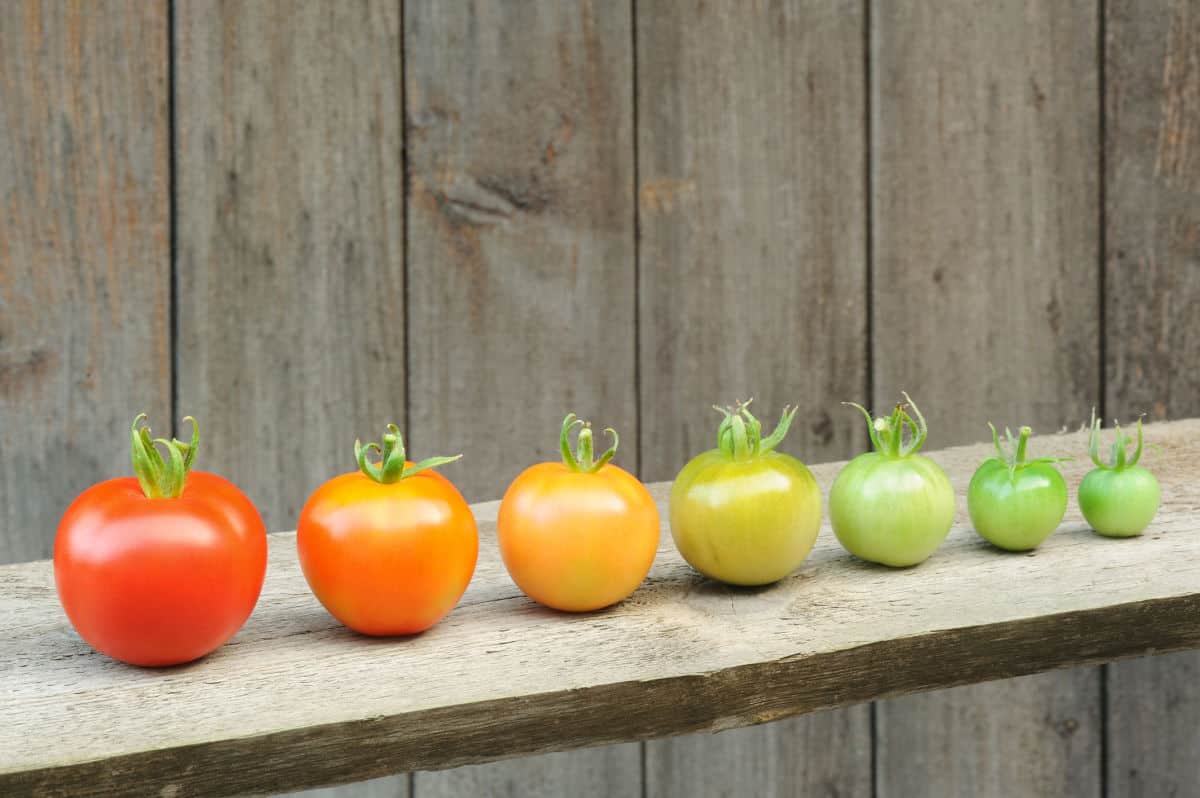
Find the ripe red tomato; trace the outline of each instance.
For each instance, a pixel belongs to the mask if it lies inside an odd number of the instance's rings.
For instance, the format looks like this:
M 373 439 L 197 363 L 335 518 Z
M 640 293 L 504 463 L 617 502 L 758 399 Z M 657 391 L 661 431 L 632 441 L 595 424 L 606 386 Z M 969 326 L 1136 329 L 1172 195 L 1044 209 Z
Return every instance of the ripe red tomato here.
M 581 422 L 572 414 L 565 419 L 560 439 L 564 462 L 536 464 L 522 472 L 507 489 L 498 511 L 497 536 L 505 566 L 519 588 L 532 599 L 548 607 L 566 611 L 589 611 L 612 605 L 632 594 L 645 578 L 654 560 L 660 537 L 659 513 L 649 492 L 636 477 L 608 462 L 616 451 L 616 433 L 612 447 L 594 463 L 592 459 L 592 432 L 586 425 L 580 434 L 580 455 L 571 453 L 568 433 Z
M 303 572 L 314 594 L 329 612 L 344 625 L 363 634 L 378 636 L 414 634 L 430 628 L 450 612 L 464 593 L 474 573 L 478 550 L 478 535 L 473 513 L 459 492 L 449 480 L 430 469 L 459 458 L 436 457 L 415 464 L 406 460 L 403 443 L 397 428 L 391 424 L 382 444 L 354 445 L 361 470 L 335 477 L 317 489 L 302 508 L 297 530 L 298 553 Z M 374 448 L 383 454 L 380 463 L 368 462 L 367 453 Z
M 256 604 L 265 577 L 267 546 L 264 524 L 251 501 L 230 482 L 212 473 L 188 472 L 196 453 L 199 435 L 193 419 L 193 442 L 151 440 L 148 428 L 138 428 L 144 416 L 137 417 L 132 430 L 134 469 L 138 476 L 105 481 L 86 490 L 70 505 L 59 526 L 54 549 L 54 571 L 59 598 L 70 621 L 82 638 L 99 651 L 124 662 L 144 666 L 174 665 L 197 659 L 221 646 L 241 628 Z M 164 461 L 154 444 L 165 444 L 171 456 Z

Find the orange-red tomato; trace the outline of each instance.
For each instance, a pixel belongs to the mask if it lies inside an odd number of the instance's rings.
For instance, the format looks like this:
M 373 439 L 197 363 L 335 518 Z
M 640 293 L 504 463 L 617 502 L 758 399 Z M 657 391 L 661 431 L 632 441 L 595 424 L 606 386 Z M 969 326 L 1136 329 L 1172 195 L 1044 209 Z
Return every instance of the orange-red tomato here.
M 363 634 L 382 636 L 413 634 L 429 629 L 451 611 L 465 591 L 477 565 L 478 541 L 476 523 L 467 503 L 449 480 L 432 470 L 415 471 L 423 466 L 404 460 L 401 446 L 395 481 L 381 482 L 361 471 L 335 477 L 317 489 L 303 506 L 297 529 L 298 553 L 303 572 L 315 596 L 338 621 Z M 405 476 L 398 476 L 401 462 Z
M 597 463 L 591 463 L 591 430 L 585 428 L 580 438 L 588 437 L 583 464 L 570 455 L 564 443 L 565 463 L 541 463 L 528 468 L 513 481 L 502 500 L 497 521 L 497 536 L 504 563 L 517 586 L 529 597 L 545 606 L 566 611 L 591 611 L 615 604 L 633 593 L 647 575 L 659 545 L 660 523 L 657 508 L 647 489 L 633 475 L 608 462 L 616 446 Z M 579 423 L 570 415 L 564 425 L 564 442 L 568 430 Z
M 169 444 L 191 452 L 186 463 L 158 460 L 158 471 L 147 465 L 155 456 L 147 431 L 143 438 L 138 429 L 139 418 L 134 424 L 135 469 L 146 482 L 130 477 L 109 480 L 87 489 L 70 505 L 59 526 L 54 549 L 54 574 L 59 597 L 69 620 L 82 638 L 99 651 L 127 663 L 144 666 L 172 665 L 192 661 L 218 648 L 241 628 L 256 604 L 265 577 L 267 545 L 264 523 L 250 500 L 230 482 L 212 473 L 188 472 L 198 438 L 188 447 L 175 440 Z M 173 485 L 167 485 L 162 477 L 174 467 Z

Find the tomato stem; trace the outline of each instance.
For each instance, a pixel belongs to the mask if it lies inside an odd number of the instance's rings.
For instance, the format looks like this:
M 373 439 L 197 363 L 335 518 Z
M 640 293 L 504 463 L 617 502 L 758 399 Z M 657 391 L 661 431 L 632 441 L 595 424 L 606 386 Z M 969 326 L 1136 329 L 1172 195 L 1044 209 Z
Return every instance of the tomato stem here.
M 396 424 L 388 424 L 386 433 L 381 438 L 382 444 L 373 442 L 362 444 L 360 440 L 356 440 L 354 446 L 355 458 L 362 473 L 379 484 L 391 484 L 416 474 L 460 459 L 462 454 L 446 457 L 431 457 L 407 467 L 406 450 L 402 437 Z M 372 451 L 377 452 L 380 456 L 379 462 L 371 462 L 369 456 Z
M 1142 455 L 1144 443 L 1142 424 L 1143 415 L 1137 418 L 1136 447 L 1131 457 L 1128 454 L 1128 446 L 1131 441 L 1130 437 L 1122 431 L 1119 422 L 1114 421 L 1116 436 L 1111 448 L 1111 456 L 1110 463 L 1103 462 L 1099 455 L 1101 420 L 1096 417 L 1095 407 L 1093 409 L 1090 423 L 1089 442 L 1089 454 L 1096 467 L 1107 470 L 1119 470 L 1136 465 Z
M 148 418 L 144 412 L 136 416 L 131 427 L 131 459 L 135 475 L 145 496 L 150 499 L 177 498 L 184 492 L 187 476 L 195 460 L 199 443 L 199 433 L 197 421 L 189 415 L 183 421 L 191 424 L 192 432 L 190 443 L 175 439 L 152 439 L 150 428 L 141 424 Z M 158 448 L 160 444 L 167 450 L 168 456 L 165 460 Z
M 852 402 L 843 402 L 843 404 L 857 409 L 862 413 L 868 424 L 868 431 L 873 448 L 878 452 L 890 457 L 901 458 L 917 453 L 921 448 L 927 438 L 928 430 L 924 417 L 906 392 L 902 392 L 906 403 L 898 404 L 889 416 L 872 417 L 871 413 L 862 405 Z M 906 412 L 906 407 L 911 407 L 915 419 Z M 908 440 L 905 444 L 905 427 L 908 431 Z
M 608 427 L 604 430 L 612 439 L 613 443 L 599 458 L 594 460 L 594 440 L 590 422 L 578 419 L 574 413 L 569 413 L 564 419 L 560 436 L 560 449 L 564 464 L 573 471 L 584 473 L 595 473 L 605 466 L 615 455 L 619 444 L 619 437 L 614 429 Z M 577 442 L 577 451 L 573 451 L 570 442 L 570 433 L 577 426 L 581 427 Z
M 785 406 L 778 424 L 773 432 L 766 438 L 762 438 L 762 424 L 748 409 L 752 399 L 740 401 L 732 407 L 724 408 L 714 405 L 714 409 L 723 414 L 724 417 L 718 428 L 718 449 L 730 459 L 739 462 L 749 460 L 773 450 L 782 442 L 795 418 L 798 408 Z

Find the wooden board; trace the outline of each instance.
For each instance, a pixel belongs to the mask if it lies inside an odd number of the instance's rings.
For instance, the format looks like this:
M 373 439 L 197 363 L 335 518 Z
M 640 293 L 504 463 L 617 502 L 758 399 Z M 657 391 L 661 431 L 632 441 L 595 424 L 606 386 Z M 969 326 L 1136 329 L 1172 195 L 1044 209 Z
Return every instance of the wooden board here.
M 248 4 L 180 3 L 176 19 L 178 387 L 178 412 L 199 417 L 203 441 L 199 467 L 229 475 L 262 508 L 268 528 L 291 528 L 309 493 L 328 477 L 354 469 L 353 440 L 377 440 L 387 422 L 405 422 L 405 326 L 403 252 L 400 23 L 396 2 L 296 4 L 273 0 Z
M 417 455 L 465 452 L 463 464 L 447 472 L 471 500 L 499 498 L 522 464 L 558 458 L 558 431 L 567 411 L 620 431 L 622 446 L 616 462 L 636 471 L 638 430 L 635 384 L 635 296 L 631 22 L 628 3 L 563 4 L 552 1 L 526 4 L 409 2 L 405 8 L 409 190 L 410 437 Z M 417 774 L 414 792 L 423 797 L 486 793 L 499 796 L 640 795 L 640 755 L 636 745 L 603 752 L 587 752 L 481 767 L 464 773 Z
M 1106 57 L 1106 411 L 1125 420 L 1145 411 L 1152 419 L 1200 414 L 1200 376 L 1188 365 L 1200 362 L 1200 131 L 1200 4 L 1193 0 L 1147 3 L 1119 0 L 1107 4 Z M 1200 693 L 1196 688 L 1200 656 L 1184 654 L 1110 666 L 1108 674 L 1108 791 L 1113 796 L 1200 796 Z
M 403 214 L 402 61 L 398 4 L 384 1 L 296 4 L 275 0 L 250 4 L 180 3 L 176 10 L 176 88 L 178 188 L 178 411 L 200 418 L 203 444 L 200 466 L 230 476 L 256 501 L 270 529 L 292 527 L 308 494 L 327 478 L 354 469 L 353 440 L 378 440 L 387 422 L 406 423 Z M 406 777 L 336 792 L 340 796 L 407 795 Z
M 862 400 L 866 385 L 866 231 L 863 43 L 864 19 L 862 3 L 813 0 L 784 3 L 708 4 L 695 0 L 637 4 L 640 365 L 643 477 L 669 480 L 688 458 L 714 446 L 718 417 L 709 406 L 754 397 L 756 410 L 772 424 L 785 403 L 802 405 L 799 420 L 783 448 L 806 459 L 845 457 L 862 448 L 866 435 L 860 418 L 835 410 L 838 400 Z M 653 743 L 647 747 L 647 789 L 657 797 L 709 794 L 805 794 L 827 788 L 845 796 L 870 795 L 869 709 L 859 708 L 796 719 L 774 727 Z M 829 743 L 799 758 L 791 752 L 815 738 Z
M 871 19 L 873 243 L 873 335 L 874 403 L 884 409 L 907 388 L 930 420 L 932 446 L 987 437 L 986 421 L 1044 432 L 1084 423 L 1099 397 L 1099 106 L 1096 3 L 1089 0 L 1032 4 L 1017 0 L 968 6 L 928 1 L 904 4 L 873 2 Z M 1099 676 L 1090 671 L 1054 674 L 1008 685 L 964 689 L 882 706 L 877 713 L 878 798 L 918 794 L 933 796 L 1096 795 L 1100 789 Z M 1057 733 L 1061 717 L 1080 724 L 1070 736 Z M 1044 697 L 1051 695 L 1059 697 L 1049 713 Z
M 58 520 L 72 499 L 89 484 L 129 471 L 129 426 L 136 412 L 151 412 L 162 430 L 170 430 L 169 163 L 166 2 L 96 5 L 47 2 L 8 5 L 0 15 L 0 534 L 0 562 L 28 560 L 50 555 Z
M 1062 666 L 1200 646 L 1200 479 L 1200 420 L 1148 426 L 1147 441 L 1162 448 L 1155 467 L 1164 487 L 1163 509 L 1144 537 L 1109 540 L 1089 532 L 1073 506 L 1058 533 L 1031 556 L 993 550 L 964 525 L 964 492 L 972 470 L 990 451 L 984 444 L 935 452 L 959 494 L 960 518 L 944 547 L 922 566 L 901 571 L 866 565 L 844 553 L 826 526 L 811 557 L 795 574 L 770 588 L 736 591 L 702 580 L 679 559 L 666 532 L 649 582 L 629 600 L 607 612 L 568 616 L 538 608 L 518 593 L 501 568 L 490 522 L 483 522 L 480 568 L 461 606 L 436 628 L 415 638 L 386 640 L 362 638 L 337 625 L 312 598 L 296 565 L 292 534 L 272 535 L 267 583 L 257 611 L 234 641 L 201 662 L 166 670 L 130 669 L 92 652 L 70 631 L 54 596 L 49 562 L 0 567 L 0 675 L 9 696 L 0 706 L 0 794 L 18 796 L 54 789 L 77 795 L 166 794 L 180 798 L 295 788 L 678 733 L 720 730 L 882 697 L 1026 674 Z M 1042 452 L 1060 455 L 1081 452 L 1085 438 L 1076 433 L 1043 442 Z M 1063 466 L 1070 485 L 1076 485 L 1089 465 L 1079 460 Z M 826 492 L 841 463 L 812 469 Z M 656 482 L 651 489 L 664 511 L 669 484 Z

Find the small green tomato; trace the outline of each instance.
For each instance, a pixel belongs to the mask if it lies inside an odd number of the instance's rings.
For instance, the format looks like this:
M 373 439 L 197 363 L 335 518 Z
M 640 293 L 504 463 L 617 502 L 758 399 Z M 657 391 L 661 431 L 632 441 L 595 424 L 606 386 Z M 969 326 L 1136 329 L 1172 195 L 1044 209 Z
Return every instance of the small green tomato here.
M 1067 489 L 1065 481 L 1055 465 L 1059 458 L 1041 458 L 1026 462 L 1025 456 L 1028 439 L 1032 432 L 1029 427 L 1020 427 L 1019 438 L 1015 443 L 1011 431 L 1005 430 L 1011 453 L 1002 447 L 995 427 L 989 423 L 997 456 L 984 461 L 973 476 L 968 489 L 968 510 L 975 529 L 979 535 L 997 547 L 1011 551 L 1026 551 L 1034 549 L 1048 537 L 1061 523 L 1067 504 Z
M 1137 464 L 1143 451 L 1143 435 L 1141 417 L 1137 423 L 1137 444 L 1132 457 L 1128 457 L 1127 450 L 1130 440 L 1116 424 L 1116 439 L 1112 447 L 1112 462 L 1106 465 L 1099 456 L 1100 422 L 1093 411 L 1089 441 L 1090 456 L 1097 467 L 1086 475 L 1078 491 L 1079 506 L 1086 520 L 1098 534 L 1110 537 L 1133 537 L 1141 534 L 1157 513 L 1160 501 L 1160 489 L 1158 481 L 1151 472 Z
M 917 418 L 915 423 L 905 410 L 905 405 L 898 405 L 890 416 L 873 419 L 864 407 L 849 402 L 866 417 L 875 451 L 861 454 L 844 467 L 834 482 L 829 499 L 831 523 L 837 538 L 849 552 L 862 559 L 894 567 L 913 566 L 927 559 L 947 536 L 955 515 L 955 495 L 948 477 L 939 465 L 917 453 L 927 438 L 928 431 L 923 416 L 908 395 L 903 395 Z M 903 442 L 905 425 L 909 430 L 909 441 Z
M 671 534 L 683 558 L 701 574 L 729 584 L 748 586 L 771 584 L 793 572 L 812 550 L 819 531 L 822 505 L 819 488 L 809 469 L 796 458 L 773 450 L 786 434 L 797 410 L 786 409 L 775 431 L 764 440 L 761 435 L 761 423 L 747 410 L 746 403 L 730 409 L 715 408 L 726 415 L 718 430 L 718 447 L 694 457 L 679 473 L 673 485 L 669 503 Z

